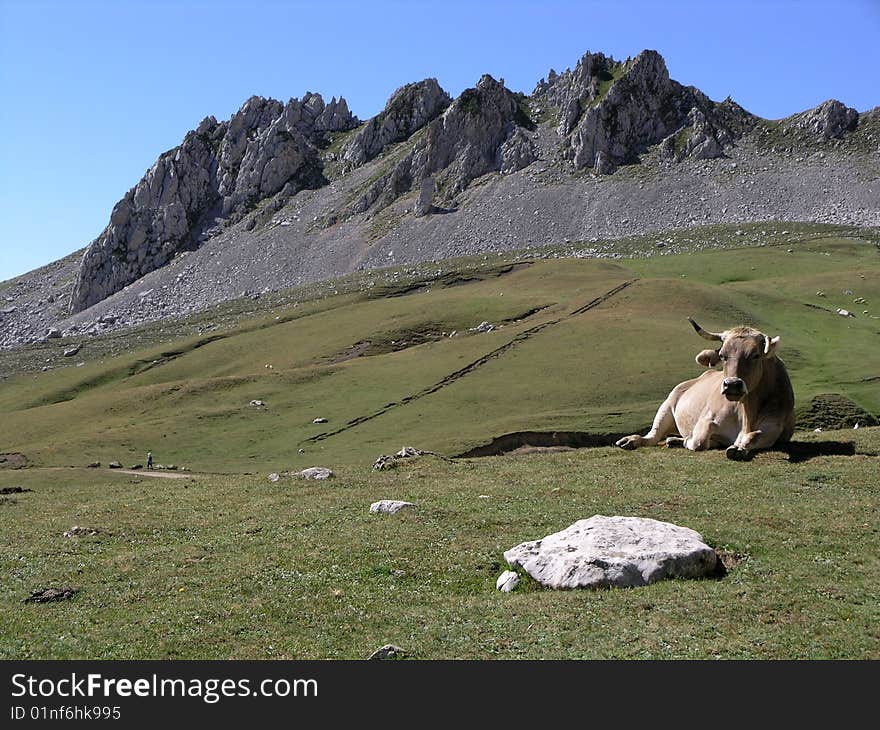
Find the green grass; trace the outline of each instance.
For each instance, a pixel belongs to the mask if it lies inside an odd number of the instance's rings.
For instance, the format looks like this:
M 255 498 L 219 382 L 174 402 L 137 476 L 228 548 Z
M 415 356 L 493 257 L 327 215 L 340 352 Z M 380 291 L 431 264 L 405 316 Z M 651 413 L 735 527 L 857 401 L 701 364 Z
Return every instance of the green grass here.
M 855 456 L 817 456 L 795 464 L 779 452 L 765 452 L 748 464 L 729 463 L 721 452 L 699 454 L 658 448 L 629 453 L 607 448 L 447 463 L 427 456 L 388 472 L 369 472 L 369 465 L 343 467 L 331 483 L 269 482 L 262 476 L 195 476 L 189 480 L 161 480 L 93 470 L 27 470 L 0 473 L 0 485 L 19 484 L 34 489 L 0 505 L 0 658 L 363 658 L 380 645 L 393 642 L 415 658 L 880 658 L 876 529 L 880 428 L 812 435 L 806 440 L 854 443 Z M 504 568 L 502 552 L 524 540 L 537 538 L 594 514 L 640 515 L 693 527 L 713 546 L 740 557 L 724 579 L 669 581 L 638 589 L 560 592 L 544 590 L 528 579 L 509 596 L 495 591 L 495 579 Z M 21 604 L 32 590 L 64 584 L 81 588 L 73 600 L 52 604 Z M 368 514 L 368 504 L 381 498 L 406 498 L 419 506 L 394 516 Z M 67 539 L 60 534 L 75 524 L 101 530 L 95 537 Z
M 316 457 L 337 464 L 366 463 L 407 443 L 445 453 L 458 454 L 504 433 L 525 430 L 631 432 L 646 426 L 672 385 L 701 372 L 692 359 L 702 346 L 685 321 L 690 315 L 712 330 L 747 322 L 782 338 L 781 349 L 801 405 L 818 395 L 838 392 L 872 415 L 880 414 L 876 318 L 841 318 L 833 312 L 860 297 L 879 302 L 877 246 L 864 239 L 796 232 L 774 238 L 777 245 L 616 260 L 541 260 L 513 269 L 460 262 L 459 273 L 423 278 L 412 290 L 401 284 L 370 287 L 245 317 L 229 328 L 108 357 L 90 340 L 83 349 L 84 366 L 11 376 L 0 389 L 0 440 L 4 451 L 23 451 L 35 466 L 84 465 L 94 460 L 139 462 L 150 448 L 159 459 L 217 473 L 309 466 Z M 570 314 L 626 281 L 631 286 L 585 314 Z M 308 439 L 369 415 L 374 417 L 315 444 Z M 481 366 L 429 393 L 454 372 L 495 352 Z M 467 331 L 484 320 L 500 325 L 493 333 L 475 334 Z M 354 346 L 370 341 L 363 357 L 347 358 Z M 249 407 L 252 398 L 267 402 L 265 410 Z M 330 419 L 327 427 L 311 424 L 317 415 Z M 115 347 L 125 349 L 125 340 L 115 335 Z
M 25 453 L 30 468 L 0 471 L 0 486 L 22 485 L 35 491 L 0 498 L 0 657 L 357 658 L 390 641 L 417 657 L 878 658 L 876 519 L 880 429 L 814 434 L 812 428 L 880 412 L 877 350 L 880 255 L 874 230 L 774 223 L 697 229 L 539 251 L 543 257 L 485 256 L 361 275 L 255 302 L 231 303 L 185 322 L 185 337 L 163 323 L 86 341 L 76 367 L 57 352 L 66 341 L 2 353 L 2 367 L 17 373 L 0 382 L 0 451 Z M 701 371 L 692 358 L 704 346 L 685 320 L 691 315 L 709 330 L 750 323 L 782 338 L 781 346 L 805 420 L 796 440 L 826 443 L 797 458 L 769 451 L 747 464 L 729 463 L 721 452 L 594 449 L 449 462 L 429 456 L 387 473 L 369 471 L 376 457 L 408 445 L 453 455 L 516 431 L 632 432 L 646 426 L 672 385 Z M 677 522 L 700 531 L 711 545 L 747 557 L 722 580 L 668 582 L 638 590 L 556 593 L 527 581 L 510 596 L 494 591 L 503 550 L 595 514 L 632 514 Z M 90 461 L 142 463 L 148 449 L 159 462 L 192 468 L 192 479 L 166 480 L 81 468 Z M 268 472 L 328 465 L 339 473 L 331 483 L 267 482 Z M 33 589 L 68 584 L 83 588 L 69 603 L 21 604 Z M 391 517 L 367 514 L 369 503 L 382 498 L 408 499 L 420 508 Z M 582 246 L 626 254 L 617 260 L 551 258 Z M 96 537 L 67 540 L 60 534 L 74 524 L 102 530 Z M 467 331 L 486 319 L 499 327 L 488 334 Z M 64 367 L 39 373 L 43 360 L 54 355 Z M 626 287 L 586 311 L 581 308 L 626 283 Z M 837 306 L 854 310 L 855 319 L 835 315 Z M 662 238 L 664 255 L 647 256 Z
M 600 72 L 599 77 L 599 82 L 595 98 L 587 104 L 582 104 L 582 107 L 593 106 L 599 103 L 605 96 L 612 85 L 619 79 L 625 75 L 629 67 L 629 63 L 616 63 L 611 66 L 610 70 Z

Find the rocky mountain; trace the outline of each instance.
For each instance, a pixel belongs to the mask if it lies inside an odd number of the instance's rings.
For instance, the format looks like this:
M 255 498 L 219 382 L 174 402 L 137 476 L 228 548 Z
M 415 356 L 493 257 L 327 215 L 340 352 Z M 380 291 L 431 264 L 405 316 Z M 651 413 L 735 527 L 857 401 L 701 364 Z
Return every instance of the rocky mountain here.
M 405 140 L 438 116 L 450 105 L 451 99 L 447 93 L 441 89 L 436 79 L 431 78 L 405 86 L 398 90 L 391 96 L 382 112 L 367 122 L 344 148 L 342 155 L 348 169 L 354 168 L 364 164 L 382 153 L 388 146 Z
M 212 116 L 203 120 L 196 130 L 189 132 L 180 146 L 162 155 L 136 186 L 114 207 L 106 230 L 86 249 L 69 304 L 71 312 L 81 311 L 166 263 L 179 251 L 197 247 L 210 233 L 217 220 L 233 224 L 265 198 L 279 194 L 286 198 L 306 188 L 317 187 L 324 183 L 318 149 L 329 133 L 349 130 L 359 124 L 342 99 L 325 104 L 320 95 L 309 93 L 301 100 L 293 99 L 287 104 L 252 96 L 228 122 L 219 123 Z
M 548 81 L 541 81 L 533 94 L 535 98 L 559 109 L 560 117 L 556 130 L 562 141 L 562 153 L 579 169 L 588 167 L 601 174 L 611 173 L 621 164 L 632 162 L 650 146 L 661 142 L 664 158 L 680 161 L 686 157 L 705 159 L 719 157 L 753 122 L 753 117 L 729 100 L 717 105 L 694 87 L 685 87 L 670 79 L 664 60 L 656 51 L 646 51 L 622 64 L 600 54 L 586 54 L 573 70 L 557 75 L 552 72 Z
M 662 56 L 647 50 L 621 62 L 600 53 L 586 53 L 573 68 L 540 80 L 530 95 L 514 92 L 488 74 L 453 100 L 433 78 L 399 88 L 378 115 L 362 124 L 343 100 L 310 93 L 286 103 L 252 96 L 227 122 L 208 117 L 175 148 L 163 154 L 112 210 L 107 228 L 83 251 L 0 286 L 0 346 L 8 347 L 43 338 L 51 327 L 68 334 L 96 332 L 149 319 L 189 313 L 222 301 L 342 275 L 350 271 L 476 253 L 721 222 L 791 220 L 880 226 L 880 109 L 860 114 L 835 99 L 782 120 L 761 120 L 728 98 L 720 103 L 671 79 Z

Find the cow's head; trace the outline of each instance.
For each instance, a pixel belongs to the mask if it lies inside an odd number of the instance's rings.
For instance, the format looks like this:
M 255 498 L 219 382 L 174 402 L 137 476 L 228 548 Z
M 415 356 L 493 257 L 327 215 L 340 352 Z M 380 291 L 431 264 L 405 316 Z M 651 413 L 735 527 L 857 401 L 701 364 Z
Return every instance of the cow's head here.
M 775 357 L 780 337 L 771 337 L 750 327 L 738 327 L 719 333 L 706 332 L 691 318 L 687 319 L 701 337 L 722 343 L 717 350 L 704 350 L 697 355 L 696 360 L 700 364 L 710 368 L 722 362 L 724 377 L 722 383 L 722 394 L 730 401 L 740 401 L 760 383 L 763 376 L 765 363 Z

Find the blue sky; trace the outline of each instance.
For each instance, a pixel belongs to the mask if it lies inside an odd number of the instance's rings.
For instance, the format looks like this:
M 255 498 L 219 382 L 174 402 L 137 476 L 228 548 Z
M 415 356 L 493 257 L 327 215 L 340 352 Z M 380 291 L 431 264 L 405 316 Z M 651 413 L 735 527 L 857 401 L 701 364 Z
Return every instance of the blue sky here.
M 880 105 L 880 0 L 689 2 L 489 2 L 394 2 L 378 0 L 309 2 L 200 0 L 0 0 L 0 282 L 86 246 L 105 227 L 112 207 L 165 150 L 172 148 L 206 115 L 227 119 L 253 93 L 285 100 L 312 91 L 346 97 L 352 111 L 364 120 L 380 111 L 390 93 L 404 83 L 434 75 L 453 96 L 475 83 L 483 72 L 504 78 L 509 89 L 529 92 L 550 67 L 562 72 L 588 50 L 625 58 L 649 47 L 661 52 L 674 79 L 697 86 L 715 100 L 731 96 L 754 114 L 777 119 L 835 97 L 861 111 Z

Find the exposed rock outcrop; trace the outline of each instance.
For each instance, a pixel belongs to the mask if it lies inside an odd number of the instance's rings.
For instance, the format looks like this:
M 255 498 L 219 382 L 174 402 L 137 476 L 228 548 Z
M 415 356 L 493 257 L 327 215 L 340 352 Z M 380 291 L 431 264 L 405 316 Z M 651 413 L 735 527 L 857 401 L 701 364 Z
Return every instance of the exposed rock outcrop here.
M 320 95 L 307 93 L 302 100 L 292 99 L 287 105 L 275 100 L 252 96 L 229 121 L 219 123 L 211 116 L 202 121 L 196 130 L 189 132 L 181 145 L 162 155 L 142 179 L 113 209 L 108 226 L 85 252 L 70 299 L 70 312 L 79 312 L 166 263 L 179 251 L 195 247 L 215 226 L 235 222 L 261 200 L 279 193 L 288 195 L 323 182 L 318 146 L 327 132 L 351 129 L 359 123 L 350 113 L 344 98 L 326 105 Z
M 704 110 L 693 106 L 685 119 L 685 125 L 662 141 L 660 151 L 663 158 L 680 162 L 687 158 L 698 159 L 709 159 L 723 156 L 725 148 L 733 144 L 738 136 L 737 119 L 724 117 L 741 117 L 745 112 L 739 113 L 740 107 L 727 100 L 720 105 L 704 105 Z
M 390 145 L 404 140 L 433 120 L 447 108 L 451 102 L 451 98 L 439 85 L 436 79 L 430 78 L 417 83 L 408 84 L 393 93 L 382 112 L 367 122 L 350 143 L 346 145 L 341 154 L 344 161 L 349 167 L 356 167 L 374 158 Z
M 840 138 L 845 132 L 854 130 L 858 124 L 859 114 L 855 109 L 847 107 L 839 101 L 831 99 L 814 108 L 785 119 L 784 128 L 804 130 L 812 135 L 825 139 Z
M 416 216 L 423 216 L 427 215 L 433 211 L 433 198 L 436 191 L 436 183 L 433 177 L 426 177 L 421 182 L 419 196 L 413 211 Z
M 879 111 L 859 113 L 834 100 L 776 123 L 757 119 L 729 99 L 719 103 L 670 79 L 664 60 L 653 50 L 622 62 L 598 53 L 584 55 L 573 69 L 541 79 L 530 97 L 514 93 L 488 75 L 453 101 L 433 78 L 398 88 L 379 115 L 359 128 L 344 99 L 325 101 L 313 92 L 287 103 L 252 96 L 227 122 L 208 117 L 176 147 L 163 155 L 113 209 L 108 226 L 88 248 L 8 287 L 3 303 L 0 347 L 63 335 L 56 325 L 87 317 L 77 314 L 214 237 L 231 242 L 210 261 L 202 250 L 173 264 L 177 278 L 137 293 L 138 299 L 113 313 L 63 327 L 66 338 L 167 314 L 170 298 L 178 311 L 190 311 L 190 299 L 198 292 L 198 306 L 284 286 L 383 264 L 408 249 L 391 241 L 417 217 L 429 217 L 403 233 L 411 257 L 430 257 L 440 250 L 458 256 L 534 240 L 556 240 L 721 220 L 757 220 L 768 215 L 826 222 L 878 220 L 872 201 L 863 203 L 856 179 L 838 202 L 828 203 L 825 180 L 811 182 L 809 204 L 803 201 L 804 182 L 760 166 L 768 194 L 754 195 L 753 185 L 723 185 L 723 204 L 694 207 L 693 175 L 703 175 L 700 162 L 722 156 L 745 161 L 757 149 L 791 168 L 806 165 L 800 153 L 836 149 L 834 165 L 849 165 L 840 155 L 876 149 Z M 607 215 L 620 201 L 592 188 L 594 181 L 580 169 L 609 176 L 622 164 L 642 161 L 654 172 L 677 179 L 677 200 L 645 191 L 644 216 L 629 201 L 622 215 Z M 487 173 L 501 173 L 501 179 L 485 182 L 506 189 L 483 210 L 466 209 L 483 195 L 470 184 Z M 589 190 L 588 212 L 601 206 L 602 215 L 580 213 L 586 197 L 565 192 L 578 186 Z M 256 255 L 242 253 L 253 241 L 272 241 Z M 412 196 L 376 221 L 375 216 L 406 194 Z M 372 248 L 375 239 L 390 236 L 388 249 Z M 248 286 L 239 286 L 240 277 L 261 269 Z M 437 233 L 440 228 L 459 231 L 453 236 Z M 240 262 L 234 276 L 229 267 L 231 260 Z
M 372 183 L 348 212 L 355 215 L 372 207 L 383 208 L 426 178 L 433 175 L 439 196 L 448 201 L 466 188 L 472 180 L 488 172 L 505 169 L 508 173 L 522 168 L 536 159 L 537 155 L 523 129 L 533 125 L 526 109 L 524 99 L 505 88 L 504 84 L 485 74 L 475 87 L 464 91 L 441 116 L 428 125 L 425 135 L 416 141 L 411 151 L 388 172 Z M 427 203 L 423 198 L 419 204 L 420 210 L 425 210 Z
M 563 139 L 563 154 L 579 169 L 588 167 L 600 174 L 610 174 L 621 163 L 630 162 L 651 145 L 663 141 L 662 156 L 679 161 L 687 157 L 705 159 L 721 156 L 725 148 L 736 141 L 750 115 L 729 100 L 717 105 L 696 89 L 684 86 L 670 79 L 664 60 L 656 51 L 643 51 L 635 59 L 619 62 L 600 54 L 586 54 L 573 69 L 560 74 L 551 71 L 547 81 L 541 80 L 534 92 L 540 103 L 554 106 L 560 111 L 557 132 Z
M 512 592 L 520 582 L 520 578 L 516 572 L 507 570 L 503 572 L 496 581 L 496 589 L 503 592 Z
M 518 126 L 513 131 L 511 135 L 504 141 L 499 150 L 500 160 L 500 171 L 505 174 L 511 173 L 524 168 L 537 160 L 537 150 L 529 135 L 524 128 Z
M 370 654 L 367 658 L 369 660 L 394 660 L 403 658 L 407 654 L 404 650 L 397 646 L 391 644 L 387 644 L 379 648 Z
M 626 65 L 615 61 L 601 53 L 586 52 L 573 69 L 568 69 L 560 75 L 551 69 L 546 80 L 541 79 L 533 92 L 533 97 L 546 104 L 556 107 L 559 111 L 558 134 L 563 137 L 569 135 L 575 128 L 582 115 L 607 91 L 608 86 L 624 69 Z

